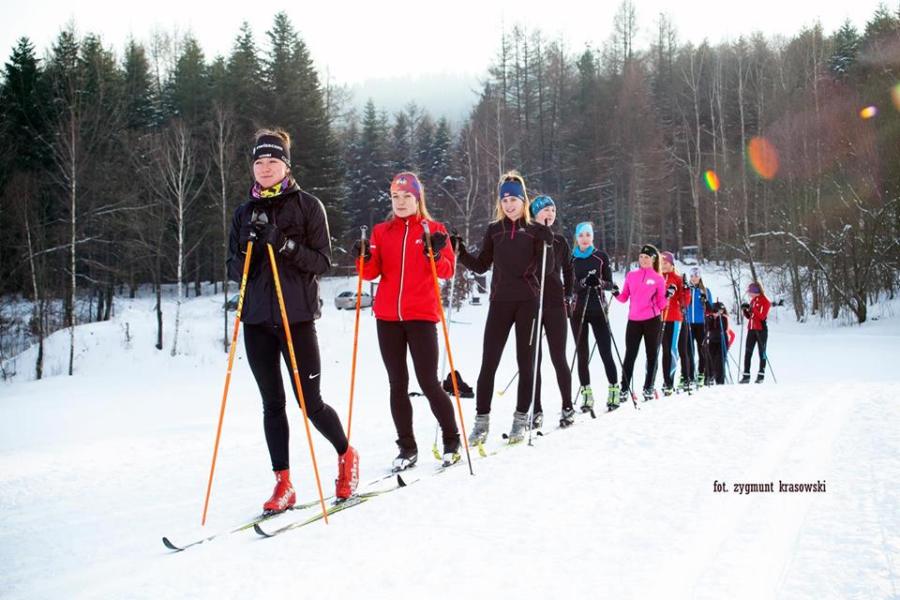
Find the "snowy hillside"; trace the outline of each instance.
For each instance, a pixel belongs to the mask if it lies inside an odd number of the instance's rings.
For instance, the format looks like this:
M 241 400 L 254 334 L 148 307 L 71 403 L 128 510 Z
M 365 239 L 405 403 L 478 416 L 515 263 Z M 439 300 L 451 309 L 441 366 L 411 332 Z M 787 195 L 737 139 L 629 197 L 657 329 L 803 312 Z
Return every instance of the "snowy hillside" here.
M 176 554 L 162 547 L 162 535 L 185 543 L 244 522 L 258 512 L 273 484 L 262 428 L 261 401 L 239 346 L 206 528 L 199 525 L 227 359 L 222 350 L 221 296 L 192 299 L 184 305 L 180 356 L 154 350 L 155 320 L 152 299 L 118 300 L 115 319 L 77 328 L 76 375 L 0 384 L 0 598 L 429 598 L 570 597 L 632 599 L 657 598 L 900 598 L 900 372 L 895 368 L 900 322 L 888 306 L 877 320 L 855 327 L 795 323 L 786 308 L 771 318 L 769 353 L 779 383 L 710 388 L 590 417 L 579 415 L 576 425 L 491 456 L 473 458 L 475 477 L 462 465 L 437 476 L 429 452 L 436 426 L 424 398 L 414 399 L 421 464 L 407 475 L 413 484 L 305 528 L 266 540 L 247 530 Z M 395 453 L 385 374 L 377 344 L 374 320 L 367 311 L 362 322 L 352 442 L 360 451 L 363 483 L 385 473 Z M 323 361 L 323 396 L 346 421 L 354 313 L 335 310 L 332 297 L 355 282 L 331 279 L 324 283 L 325 314 L 318 324 Z M 458 370 L 475 387 L 486 306 L 465 306 L 450 330 Z M 301 501 L 316 498 L 300 412 L 291 409 L 293 481 Z M 495 397 L 488 449 L 500 448 L 513 414 L 513 393 Z M 332 494 L 337 458 L 325 439 L 313 434 L 325 493 Z M 68 332 L 59 332 L 47 342 L 49 373 L 65 373 Z M 544 362 L 544 408 L 559 411 L 552 368 Z M 615 302 L 610 313 L 616 339 L 624 353 L 625 307 Z M 779 482 L 825 484 L 822 493 L 778 493 Z M 501 389 L 516 370 L 510 346 L 496 376 Z M 734 485 L 771 483 L 777 491 L 739 494 Z M 599 359 L 591 363 L 594 388 L 605 388 Z M 474 415 L 474 400 L 463 400 L 468 427 Z M 20 374 L 34 361 L 28 353 L 21 357 Z M 303 519 L 307 514 L 288 513 L 280 522 Z M 714 483 L 726 483 L 727 492 L 714 492 Z M 726 286 L 709 276 L 714 292 Z

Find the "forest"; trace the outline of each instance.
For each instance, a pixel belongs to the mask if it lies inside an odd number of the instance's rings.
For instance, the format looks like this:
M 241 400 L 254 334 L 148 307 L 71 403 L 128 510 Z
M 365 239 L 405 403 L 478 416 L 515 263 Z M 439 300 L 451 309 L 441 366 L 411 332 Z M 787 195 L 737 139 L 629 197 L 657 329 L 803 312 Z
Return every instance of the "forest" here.
M 622 266 L 634 261 L 640 244 L 650 242 L 677 253 L 692 246 L 700 259 L 733 268 L 766 269 L 774 294 L 784 298 L 799 321 L 813 317 L 866 322 L 870 306 L 895 294 L 900 279 L 900 11 L 880 7 L 859 31 L 850 21 L 831 33 L 814 24 L 787 38 L 757 34 L 715 44 L 682 42 L 667 16 L 641 20 L 631 0 L 619 5 L 609 38 L 577 49 L 520 24 L 505 29 L 465 120 L 455 123 L 411 101 L 404 110 L 390 115 L 370 101 L 358 111 L 345 88 L 322 80 L 300 30 L 281 12 L 261 37 L 246 24 L 236 33 L 229 56 L 208 57 L 192 35 L 155 32 L 149 40 L 132 40 L 120 52 L 71 23 L 61 30 L 50 48 L 41 51 L 23 36 L 11 51 L 0 76 L 0 360 L 58 330 L 109 318 L 117 295 L 132 295 L 145 286 L 157 293 L 158 349 L 163 350 L 163 287 L 174 285 L 177 303 L 212 281 L 216 292 L 229 295 L 225 264 L 231 213 L 246 199 L 251 182 L 249 150 L 257 128 L 283 126 L 293 137 L 293 173 L 301 187 L 320 198 L 328 211 L 336 272 L 353 264 L 348 252 L 362 225 L 371 226 L 390 215 L 389 182 L 394 173 L 408 168 L 421 174 L 431 212 L 476 246 L 493 215 L 498 177 L 510 168 L 521 171 L 531 193 L 550 194 L 557 203 L 562 231 L 569 236 L 578 221 L 593 221 L 599 244 Z M 653 31 L 650 47 L 636 47 L 639 31 Z M 26 319 L 11 308 L 26 303 Z

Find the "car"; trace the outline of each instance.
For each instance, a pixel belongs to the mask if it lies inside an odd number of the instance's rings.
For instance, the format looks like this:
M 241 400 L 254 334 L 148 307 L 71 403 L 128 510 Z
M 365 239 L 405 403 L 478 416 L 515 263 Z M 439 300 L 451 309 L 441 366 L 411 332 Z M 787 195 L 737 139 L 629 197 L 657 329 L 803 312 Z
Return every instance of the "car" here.
M 337 309 L 355 310 L 356 306 L 356 293 L 353 291 L 344 291 L 337 295 L 334 300 Z M 370 307 L 372 304 L 372 296 L 366 292 L 362 292 L 360 298 L 360 307 Z
M 686 265 L 695 265 L 699 264 L 698 257 L 699 259 L 699 250 L 698 246 L 695 245 L 691 246 L 684 246 L 679 253 L 679 257 L 682 263 Z
M 232 311 L 236 310 L 239 300 L 239 294 L 235 294 L 230 297 L 224 305 L 225 309 L 228 311 Z M 319 301 L 319 306 L 320 310 L 323 306 L 324 302 L 320 296 Z

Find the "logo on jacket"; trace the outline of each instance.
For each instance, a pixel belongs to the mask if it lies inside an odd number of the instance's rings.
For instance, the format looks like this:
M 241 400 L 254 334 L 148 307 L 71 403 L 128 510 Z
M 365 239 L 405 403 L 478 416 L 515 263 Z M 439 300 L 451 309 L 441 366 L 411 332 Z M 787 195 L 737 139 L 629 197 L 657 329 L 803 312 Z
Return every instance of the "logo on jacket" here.
M 649 286 L 655 286 L 657 282 L 653 279 L 652 278 L 650 279 L 645 280 L 645 284 Z

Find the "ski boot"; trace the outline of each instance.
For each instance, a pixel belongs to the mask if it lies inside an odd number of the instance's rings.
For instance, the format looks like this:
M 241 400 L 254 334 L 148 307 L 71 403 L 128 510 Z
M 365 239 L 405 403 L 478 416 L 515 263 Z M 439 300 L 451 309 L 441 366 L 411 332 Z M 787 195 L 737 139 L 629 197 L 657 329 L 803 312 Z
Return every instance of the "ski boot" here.
M 348 446 L 348 448 L 343 455 L 338 456 L 338 477 L 336 480 L 336 490 L 335 495 L 338 500 L 345 500 L 353 495 L 358 485 L 359 479 L 359 457 L 358 453 L 352 446 Z
M 593 409 L 594 401 L 592 391 L 590 385 L 586 385 L 581 387 L 580 393 L 583 399 L 582 400 L 581 411 L 585 413 L 589 412 Z
M 524 439 L 528 418 L 528 414 L 523 412 L 515 411 L 512 425 L 509 433 L 506 437 L 509 444 L 514 444 L 522 442 Z
M 764 372 L 759 372 L 761 373 L 758 373 L 756 378 L 755 381 L 756 384 L 760 384 L 764 382 L 765 374 Z
M 627 403 L 630 398 L 630 390 L 622 388 L 620 392 L 618 401 L 619 405 Z
M 667 397 L 673 395 L 674 391 L 674 388 L 670 386 L 663 386 L 662 391 L 663 395 Z
M 608 394 L 607 405 L 608 411 L 616 410 L 619 406 L 620 391 L 618 384 L 610 384 L 608 390 Z
M 417 449 L 412 449 L 400 447 L 400 452 L 394 460 L 392 464 L 392 472 L 400 472 L 414 467 L 417 461 Z
M 445 468 L 457 463 L 461 460 L 461 455 L 459 451 L 460 447 L 460 443 L 458 437 L 452 442 L 444 444 L 444 452 L 442 458 L 442 467 Z
M 469 439 L 469 446 L 482 446 L 487 437 L 489 430 L 489 423 L 490 415 L 486 414 L 482 415 L 476 414 L 472 431 L 470 432 Z
M 544 417 L 542 412 L 537 412 L 533 414 L 532 423 L 532 430 L 540 431 L 542 427 L 543 423 Z
M 681 390 L 679 391 L 684 392 L 690 394 L 692 390 L 691 380 L 689 379 L 684 379 L 681 383 Z
M 561 428 L 565 428 L 570 426 L 575 423 L 575 413 L 574 408 L 563 408 L 561 413 L 560 426 Z
M 644 388 L 642 392 L 642 401 L 647 402 L 654 399 L 656 396 L 656 391 L 652 388 Z
M 294 506 L 296 502 L 296 495 L 290 480 L 290 471 L 286 469 L 285 470 L 275 471 L 276 485 L 270 498 L 264 503 L 263 510 L 264 514 L 272 514 L 282 512 Z
M 742 376 L 738 383 L 741 384 L 749 384 L 750 380 L 750 374 L 749 372 L 745 372 Z
M 700 388 L 706 385 L 706 378 L 704 373 L 700 373 L 698 376 L 697 383 L 697 388 Z

